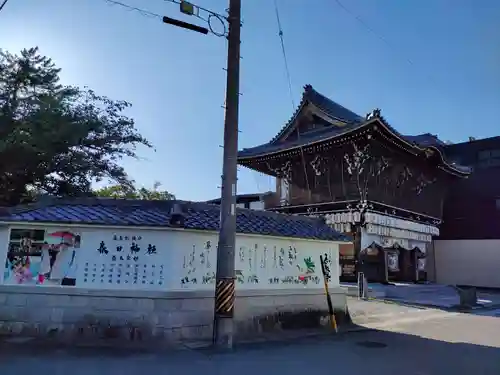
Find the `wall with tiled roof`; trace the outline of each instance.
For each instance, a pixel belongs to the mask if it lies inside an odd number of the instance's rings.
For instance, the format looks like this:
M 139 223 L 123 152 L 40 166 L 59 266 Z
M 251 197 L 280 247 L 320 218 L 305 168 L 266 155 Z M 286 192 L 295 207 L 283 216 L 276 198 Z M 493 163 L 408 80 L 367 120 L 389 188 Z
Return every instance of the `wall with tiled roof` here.
M 70 224 L 145 227 L 171 227 L 170 221 L 174 204 L 180 208 L 185 218 L 182 227 L 186 229 L 213 231 L 219 231 L 220 207 L 212 204 L 182 201 L 152 201 L 105 199 L 73 199 L 71 200 L 54 200 L 50 202 L 16 207 L 0 216 L 0 221 L 13 222 Z M 321 219 L 280 214 L 272 212 L 243 209 L 237 209 L 237 232 L 244 234 L 254 234 L 334 241 L 348 241 L 346 237 L 325 224 Z

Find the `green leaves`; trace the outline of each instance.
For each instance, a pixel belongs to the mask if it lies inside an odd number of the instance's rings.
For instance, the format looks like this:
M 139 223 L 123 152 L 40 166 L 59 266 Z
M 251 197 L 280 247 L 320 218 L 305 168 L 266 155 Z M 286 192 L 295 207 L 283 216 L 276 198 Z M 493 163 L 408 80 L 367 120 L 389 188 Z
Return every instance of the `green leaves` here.
M 152 189 L 148 189 L 143 187 L 138 189 L 131 184 L 123 185 L 114 185 L 102 188 L 95 191 L 94 190 L 94 194 L 99 197 L 114 198 L 118 199 L 121 198 L 131 199 L 152 200 L 171 200 L 176 199 L 174 195 L 166 191 L 161 191 L 157 189 L 162 185 L 156 181 Z
M 311 257 L 306 257 L 308 258 L 304 258 L 304 262 L 306 266 L 307 271 L 305 272 L 308 273 L 314 273 L 315 271 L 315 263 L 312 259 Z
M 59 82 L 59 70 L 49 58 L 39 54 L 38 47 L 22 50 L 18 56 L 0 50 L 0 205 L 10 205 L 32 199 L 34 191 L 56 196 L 78 196 L 91 194 L 91 182 L 107 179 L 125 186 L 133 186 L 124 169 L 117 163 L 124 157 L 137 158 L 136 149 L 139 145 L 152 147 L 151 143 L 138 133 L 133 120 L 122 113 L 131 104 L 124 101 L 115 101 L 104 96 L 100 96 L 88 88 L 81 89 L 76 87 L 62 86 Z

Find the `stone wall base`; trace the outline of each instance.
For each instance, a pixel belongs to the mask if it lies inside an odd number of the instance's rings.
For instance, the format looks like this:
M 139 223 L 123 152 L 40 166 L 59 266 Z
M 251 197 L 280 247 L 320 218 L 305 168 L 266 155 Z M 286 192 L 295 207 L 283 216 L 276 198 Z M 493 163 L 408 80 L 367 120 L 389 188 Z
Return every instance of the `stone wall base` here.
M 172 344 L 189 341 L 211 339 L 213 328 L 213 292 L 207 291 L 158 292 L 110 291 L 82 289 L 18 286 L 0 286 L 0 335 L 51 338 L 59 340 L 83 343 L 98 340 L 112 342 L 142 342 Z M 275 333 L 305 329 L 329 328 L 329 320 L 325 296 L 322 290 L 299 289 L 295 290 L 258 290 L 240 291 L 237 295 L 235 306 L 235 338 L 248 338 L 271 332 Z M 343 324 L 350 322 L 347 312 L 345 291 L 339 287 L 331 289 L 331 297 L 338 323 Z

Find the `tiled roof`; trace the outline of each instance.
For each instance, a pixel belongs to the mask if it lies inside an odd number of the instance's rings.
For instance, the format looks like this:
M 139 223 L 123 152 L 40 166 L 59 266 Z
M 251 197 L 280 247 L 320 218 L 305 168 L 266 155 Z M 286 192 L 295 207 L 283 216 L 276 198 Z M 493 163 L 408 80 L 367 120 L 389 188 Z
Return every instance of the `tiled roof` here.
M 357 128 L 359 124 L 351 124 L 339 127 L 334 126 L 321 128 L 307 133 L 301 134 L 299 140 L 289 141 L 278 143 L 268 143 L 250 148 L 246 148 L 238 152 L 238 158 L 254 157 L 257 156 L 289 149 L 295 148 L 305 144 L 320 142 L 320 141 L 347 133 Z
M 202 230 L 215 231 L 219 230 L 220 206 L 206 203 L 179 201 L 152 201 L 87 198 L 83 199 L 63 199 L 37 204 L 16 207 L 0 215 L 0 221 L 7 222 L 28 222 L 40 224 L 46 223 L 124 226 L 170 227 L 171 210 L 177 202 L 185 216 L 183 228 Z M 254 234 L 324 240 L 347 241 L 349 239 L 326 224 L 320 219 L 308 217 L 281 214 L 265 211 L 259 211 L 237 208 L 237 233 Z
M 307 103 L 313 104 L 329 117 L 333 120 L 341 121 L 346 124 L 349 123 L 359 123 L 363 122 L 364 118 L 353 112 L 316 91 L 311 85 L 305 85 L 301 101 L 295 112 L 284 127 L 280 131 L 268 144 L 275 144 L 281 137 L 284 134 L 294 126 L 294 121 L 296 116 Z
M 363 122 L 364 118 L 330 99 L 316 91 L 311 85 L 305 85 L 305 94 L 307 99 L 316 106 L 333 119 L 341 121 L 345 123 Z
M 296 112 L 285 126 L 273 140 L 265 144 L 241 150 L 238 153 L 238 158 L 251 158 L 290 149 L 297 148 L 302 145 L 319 142 L 353 131 L 366 124 L 365 118 L 349 110 L 321 94 L 315 90 L 310 85 L 306 85 L 304 91 L 301 103 Z M 292 141 L 276 142 L 280 137 L 294 126 L 294 118 L 306 103 L 310 103 L 314 105 L 334 121 L 341 121 L 346 125 L 340 126 L 332 125 L 307 132 L 300 135 L 300 139 Z M 444 155 L 443 150 L 446 144 L 436 136 L 429 133 L 417 135 L 403 135 L 385 121 L 383 120 L 388 129 L 399 137 L 411 143 L 423 148 L 428 147 L 435 147 Z M 451 165 L 458 170 L 465 173 L 470 173 L 470 168 L 459 165 L 451 160 L 445 160 Z
M 427 147 L 431 146 L 438 147 L 440 148 L 445 146 L 446 144 L 435 135 L 429 133 L 425 133 L 423 134 L 417 135 L 411 136 L 413 135 L 407 135 L 403 136 L 407 141 L 415 143 L 422 147 Z

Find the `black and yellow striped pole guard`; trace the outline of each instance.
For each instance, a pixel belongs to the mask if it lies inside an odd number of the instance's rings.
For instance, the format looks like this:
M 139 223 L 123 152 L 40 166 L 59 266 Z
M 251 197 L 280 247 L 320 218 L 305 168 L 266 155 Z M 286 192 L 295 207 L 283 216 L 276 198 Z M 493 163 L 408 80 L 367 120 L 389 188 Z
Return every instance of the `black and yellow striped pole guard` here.
M 235 279 L 236 278 L 232 277 L 218 279 L 216 283 L 215 298 L 215 311 L 217 315 L 225 317 L 233 317 L 234 310 L 235 292 Z
M 329 292 L 328 283 L 330 279 L 330 270 L 327 264 L 328 258 L 326 254 L 324 258 L 320 254 L 320 260 L 324 283 L 324 289 L 328 308 L 331 327 L 338 333 L 338 328 L 331 299 Z

